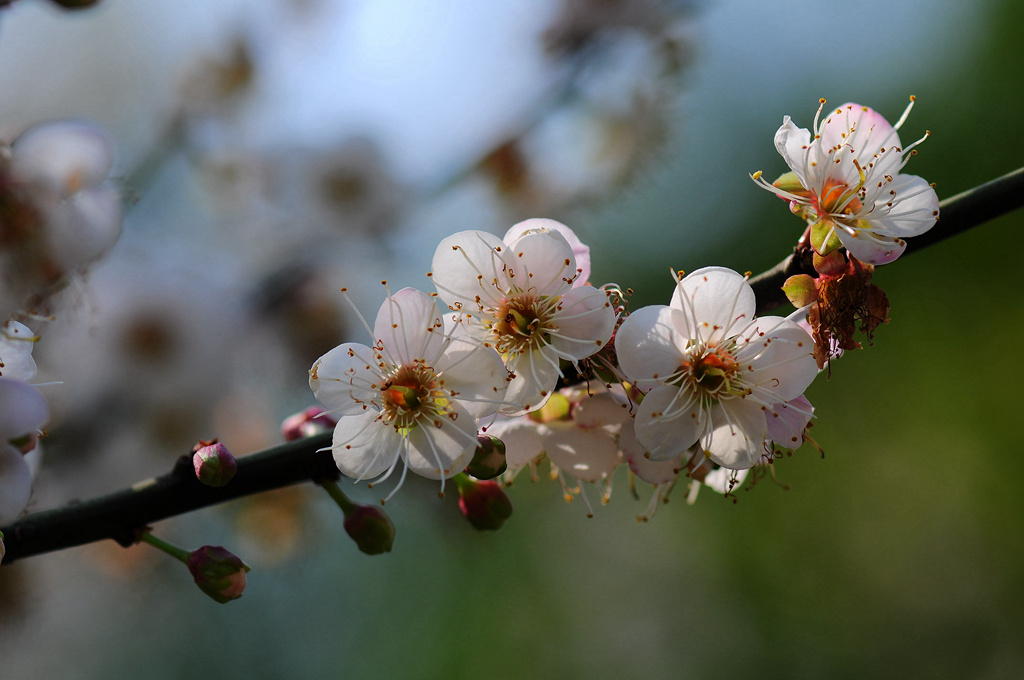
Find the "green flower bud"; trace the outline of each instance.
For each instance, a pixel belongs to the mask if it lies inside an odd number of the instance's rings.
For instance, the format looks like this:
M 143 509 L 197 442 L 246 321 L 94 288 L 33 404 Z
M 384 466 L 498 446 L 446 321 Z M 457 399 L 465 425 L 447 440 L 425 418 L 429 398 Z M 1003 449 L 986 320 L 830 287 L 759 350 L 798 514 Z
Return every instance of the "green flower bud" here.
M 343 524 L 345 530 L 356 543 L 360 551 L 366 554 L 373 555 L 391 551 L 396 532 L 394 524 L 386 513 L 380 508 L 372 505 L 358 504 L 353 504 L 350 509 L 345 511 L 345 518 Z
M 187 565 L 198 587 L 210 597 L 219 603 L 225 603 L 241 596 L 246 584 L 246 574 L 250 569 L 242 560 L 222 547 L 216 546 L 204 546 L 190 553 Z

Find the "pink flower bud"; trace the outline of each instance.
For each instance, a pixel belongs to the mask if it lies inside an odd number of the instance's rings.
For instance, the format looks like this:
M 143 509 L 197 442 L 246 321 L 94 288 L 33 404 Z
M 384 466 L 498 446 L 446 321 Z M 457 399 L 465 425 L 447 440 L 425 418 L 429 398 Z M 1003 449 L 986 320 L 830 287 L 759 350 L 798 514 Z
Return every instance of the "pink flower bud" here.
M 337 424 L 337 419 L 327 414 L 324 408 L 320 406 L 311 406 L 303 411 L 288 417 L 282 422 L 282 435 L 286 441 L 293 441 L 324 432 L 332 431 Z
M 356 543 L 360 551 L 366 554 L 373 555 L 391 551 L 396 531 L 393 523 L 387 514 L 382 509 L 372 505 L 355 504 L 345 513 L 344 526 L 345 530 Z
M 460 495 L 459 508 L 463 515 L 478 530 L 498 530 L 512 514 L 513 508 L 511 501 L 500 485 L 492 481 L 476 481 L 464 475 L 456 477 Z
M 235 476 L 237 469 L 237 464 L 234 457 L 224 445 L 214 440 L 210 442 L 200 442 L 197 446 L 193 457 L 193 461 L 197 477 L 202 484 L 213 487 L 220 487 L 226 485 Z
M 500 439 L 490 435 L 478 435 L 478 444 L 472 460 L 466 469 L 469 474 L 480 480 L 488 480 L 500 476 L 507 468 L 505 443 Z
M 194 578 L 195 582 L 203 592 L 219 603 L 225 603 L 241 596 L 246 585 L 246 574 L 250 569 L 242 560 L 222 547 L 216 546 L 204 546 L 190 553 L 187 565 Z

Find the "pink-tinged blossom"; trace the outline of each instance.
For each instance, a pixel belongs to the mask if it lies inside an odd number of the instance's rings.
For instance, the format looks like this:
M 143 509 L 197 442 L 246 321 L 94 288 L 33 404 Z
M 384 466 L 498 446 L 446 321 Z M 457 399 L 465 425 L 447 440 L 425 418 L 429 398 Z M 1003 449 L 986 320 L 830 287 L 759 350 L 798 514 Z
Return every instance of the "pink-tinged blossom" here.
M 434 255 L 432 276 L 440 297 L 462 322 L 468 335 L 498 350 L 513 376 L 502 412 L 508 415 L 521 414 L 544 405 L 562 373 L 559 363 L 563 360 L 574 362 L 593 355 L 609 341 L 617 316 L 605 290 L 584 285 L 589 266 L 589 251 L 574 237 L 568 227 L 550 220 L 534 219 L 515 225 L 503 241 L 485 231 L 462 231 L 442 241 Z
M 621 369 L 646 395 L 637 410 L 635 426 L 636 439 L 646 448 L 653 460 L 674 459 L 694 445 L 715 463 L 729 469 L 749 469 L 763 454 L 767 429 L 766 413 L 773 405 L 799 397 L 817 374 L 811 337 L 793 321 L 775 316 L 755 318 L 755 295 L 743 276 L 722 267 L 707 267 L 694 272 L 677 282 L 670 305 L 644 307 L 630 314 L 616 334 L 616 348 Z
M 789 449 L 796 449 L 803 445 L 804 434 L 813 416 L 814 408 L 805 396 L 801 395 L 796 398 L 780 404 L 775 404 L 766 411 L 767 423 L 767 437 L 778 446 Z
M 433 479 L 447 479 L 462 471 L 472 458 L 477 445 L 477 418 L 493 414 L 503 401 L 509 375 L 496 351 L 446 330 L 433 297 L 412 288 L 405 288 L 388 297 L 378 312 L 373 331 L 376 343 L 371 347 L 355 343 L 343 343 L 317 360 L 310 371 L 310 388 L 332 416 L 339 418 L 334 431 L 332 450 L 340 472 L 358 480 L 390 475 L 400 461 L 417 474 Z
M 934 226 L 939 214 L 939 202 L 934 190 L 924 178 L 901 173 L 917 145 L 929 135 L 904 148 L 897 133 L 913 106 L 913 98 L 896 125 L 891 125 L 879 114 L 869 107 L 848 103 L 832 110 L 823 122 L 818 123 L 825 103 L 822 99 L 811 131 L 796 127 L 788 115 L 775 135 L 775 146 L 793 171 L 771 185 L 756 172 L 752 177 L 763 187 L 790 202 L 792 210 L 805 218 L 810 226 L 810 242 L 818 253 L 824 255 L 843 245 L 857 259 L 874 265 L 885 264 L 897 259 L 906 248 L 906 238 L 920 235 Z

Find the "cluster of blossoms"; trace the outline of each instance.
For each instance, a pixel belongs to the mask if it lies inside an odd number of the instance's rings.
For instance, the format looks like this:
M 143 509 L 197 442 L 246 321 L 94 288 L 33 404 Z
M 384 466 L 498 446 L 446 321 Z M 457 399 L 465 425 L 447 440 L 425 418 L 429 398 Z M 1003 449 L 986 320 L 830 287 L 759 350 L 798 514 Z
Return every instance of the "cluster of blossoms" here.
M 112 247 L 121 231 L 121 201 L 119 193 L 106 182 L 113 164 L 113 148 L 103 132 L 80 121 L 60 121 L 40 124 L 24 132 L 10 145 L 0 144 L 0 319 L 4 323 L 0 330 L 0 525 L 13 521 L 29 503 L 32 478 L 30 459 L 38 456 L 37 435 L 48 419 L 47 401 L 29 382 L 37 370 L 31 352 L 37 336 L 19 320 L 46 319 L 52 317 L 51 298 Z
M 743 276 L 723 268 L 703 268 L 678 281 L 670 306 L 643 308 L 622 320 L 617 288 L 589 285 L 589 250 L 567 226 L 551 220 L 535 218 L 516 225 L 501 239 L 481 231 L 460 232 L 439 244 L 430 276 L 438 291 L 435 296 L 408 288 L 389 295 L 372 326 L 373 346 L 345 342 L 316 361 L 310 372 L 310 388 L 337 421 L 331 447 L 340 472 L 357 480 L 384 480 L 399 466 L 442 482 L 465 471 L 477 450 L 479 429 L 501 438 L 507 450 L 506 481 L 546 456 L 568 499 L 580 489 L 566 478 L 599 485 L 603 501 L 610 495 L 612 474 L 620 464 L 628 465 L 635 476 L 666 492 L 685 469 L 691 478 L 727 492 L 739 477 L 716 470 L 747 470 L 778 446 L 798 447 L 813 410 L 802 395 L 817 373 L 811 337 L 795 321 L 777 317 L 754 318 L 754 295 Z M 592 379 L 581 385 L 559 387 L 559 381 L 582 372 Z M 593 369 L 603 363 L 616 377 L 615 384 L 601 380 Z M 617 326 L 613 354 L 609 343 Z
M 888 318 L 888 301 L 869 280 L 873 266 L 894 261 L 906 247 L 906 238 L 923 233 L 936 222 L 939 205 L 933 188 L 921 178 L 900 173 L 918 142 L 904 149 L 897 134 L 911 107 L 893 127 L 870 108 L 846 103 L 808 131 L 785 119 L 774 142 L 792 170 L 771 184 L 753 174 L 756 182 L 789 202 L 791 211 L 807 222 L 796 253 L 805 252 L 818 276 L 793 276 L 783 288 L 798 310 L 788 317 L 755 315 L 758 301 L 745 276 L 719 266 L 675 276 L 670 302 L 626 312 L 618 287 L 590 285 L 590 251 L 567 226 L 544 218 L 517 223 L 502 239 L 482 231 L 464 231 L 442 240 L 434 256 L 431 276 L 436 295 L 408 289 L 389 295 L 375 321 L 372 346 L 344 343 L 319 359 L 310 371 L 310 386 L 336 423 L 332 450 L 341 473 L 358 480 L 387 478 L 398 466 L 441 481 L 472 471 L 481 431 L 504 442 L 506 483 L 546 458 L 568 501 L 582 490 L 579 482 L 597 485 L 602 501 L 609 499 L 613 475 L 619 464 L 656 489 L 649 513 L 683 474 L 690 479 L 690 501 L 702 484 L 728 495 L 751 469 L 803 444 L 815 409 L 803 394 L 830 357 L 860 345 L 851 338 L 857 324 L 868 333 Z

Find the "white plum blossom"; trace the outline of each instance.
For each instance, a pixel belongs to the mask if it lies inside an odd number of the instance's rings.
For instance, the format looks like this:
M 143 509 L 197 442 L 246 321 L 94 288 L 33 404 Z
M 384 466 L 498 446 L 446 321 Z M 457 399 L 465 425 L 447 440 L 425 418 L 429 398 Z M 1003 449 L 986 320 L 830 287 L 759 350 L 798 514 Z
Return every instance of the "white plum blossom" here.
M 65 120 L 39 124 L 25 131 L 11 145 L 11 169 L 18 179 L 32 186 L 37 208 L 44 214 L 50 255 L 63 266 L 70 269 L 80 267 L 97 258 L 112 246 L 121 233 L 121 200 L 118 191 L 105 182 L 114 163 L 113 147 L 104 132 L 97 127 L 84 121 Z
M 0 376 L 0 524 L 7 524 L 15 520 L 28 504 L 31 494 L 32 472 L 24 454 L 35 448 L 39 429 L 45 424 L 49 416 L 46 401 L 36 389 L 20 380 Z
M 774 316 L 755 318 L 755 295 L 743 276 L 723 267 L 707 267 L 696 271 L 678 281 L 670 305 L 644 307 L 632 313 L 622 324 L 616 336 L 616 349 L 622 372 L 646 394 L 636 412 L 635 435 L 654 461 L 675 458 L 694 445 L 715 464 L 732 469 L 750 468 L 764 452 L 767 433 L 766 413 L 776 404 L 798 398 L 818 373 L 812 354 L 813 342 L 809 335 L 792 320 Z
M 912 100 L 897 123 L 892 125 L 870 107 L 847 103 L 835 109 L 819 124 L 819 119 L 825 103 L 822 99 L 811 131 L 797 127 L 787 115 L 775 136 L 775 146 L 793 171 L 770 185 L 759 172 L 751 176 L 762 186 L 790 202 L 791 209 L 804 217 L 810 226 L 811 244 L 819 254 L 826 254 L 842 245 L 857 259 L 874 265 L 885 264 L 897 259 L 906 248 L 906 238 L 920 235 L 934 226 L 939 214 L 939 202 L 933 187 L 921 177 L 901 173 L 917 145 L 929 135 L 904 148 L 897 132 L 913 107 Z
M 32 352 L 36 338 L 32 331 L 25 325 L 14 320 L 9 320 L 0 330 L 0 376 L 28 382 L 33 379 L 38 371 Z
M 408 287 L 389 296 L 380 309 L 372 332 L 376 343 L 371 347 L 355 343 L 340 344 L 316 361 L 310 371 L 310 386 L 317 398 L 339 422 L 334 431 L 332 451 L 340 472 L 358 480 L 390 475 L 400 460 L 412 471 L 432 479 L 445 480 L 462 471 L 472 458 L 477 445 L 477 419 L 494 413 L 502 403 L 509 377 L 496 351 L 446 330 L 434 297 Z
M 510 416 L 541 407 L 553 392 L 561 372 L 560 360 L 575 362 L 599 351 L 610 339 L 617 317 L 606 291 L 586 284 L 585 276 L 589 273 L 589 250 L 576 239 L 569 228 L 551 220 L 535 219 L 516 224 L 502 240 L 484 231 L 463 231 L 443 240 L 435 252 L 431 275 L 440 297 L 456 314 L 471 337 L 498 350 L 513 376 L 502 412 Z
M 564 388 L 556 392 L 542 408 L 528 414 L 511 418 L 500 418 L 488 428 L 488 433 L 500 438 L 505 445 L 507 469 L 504 477 L 509 483 L 525 467 L 533 468 L 546 455 L 552 467 L 551 477 L 559 479 L 567 501 L 578 492 L 590 510 L 590 503 L 579 487 L 570 489 L 563 475 L 579 481 L 598 485 L 604 503 L 610 496 L 612 475 L 623 459 L 620 451 L 619 432 L 632 426 L 632 419 L 624 393 L 619 385 L 608 389 L 602 386 L 587 388 Z

